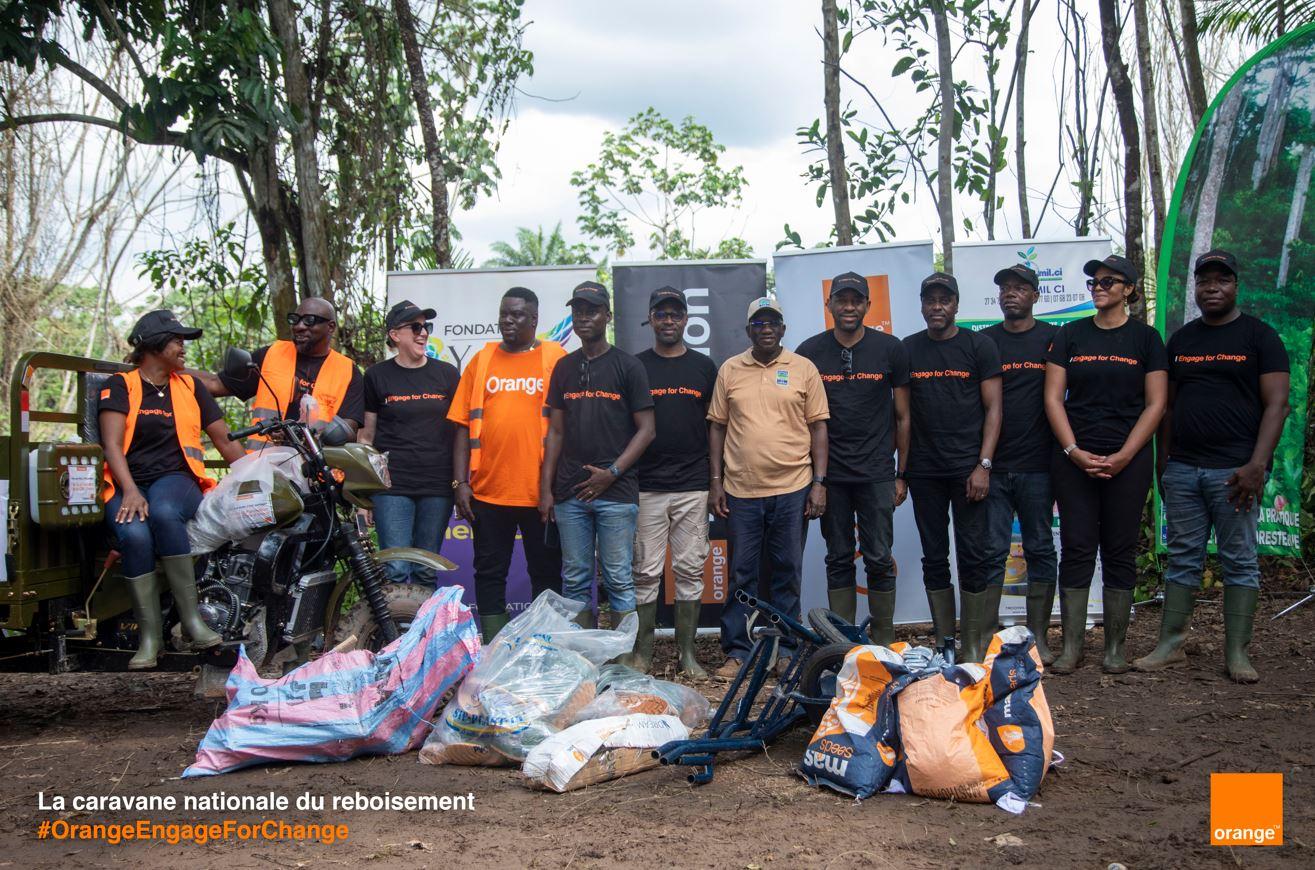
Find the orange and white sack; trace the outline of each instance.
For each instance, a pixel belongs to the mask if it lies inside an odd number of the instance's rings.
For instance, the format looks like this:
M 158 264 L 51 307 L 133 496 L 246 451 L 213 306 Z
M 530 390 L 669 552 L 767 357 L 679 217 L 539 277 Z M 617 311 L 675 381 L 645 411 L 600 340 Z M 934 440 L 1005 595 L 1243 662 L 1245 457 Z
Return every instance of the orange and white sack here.
M 522 775 L 555 791 L 564 791 L 572 778 L 600 751 L 619 748 L 648 749 L 657 748 L 670 741 L 688 739 L 690 732 L 677 716 L 665 715 L 631 714 L 583 721 L 550 736 L 530 750 L 522 766 Z

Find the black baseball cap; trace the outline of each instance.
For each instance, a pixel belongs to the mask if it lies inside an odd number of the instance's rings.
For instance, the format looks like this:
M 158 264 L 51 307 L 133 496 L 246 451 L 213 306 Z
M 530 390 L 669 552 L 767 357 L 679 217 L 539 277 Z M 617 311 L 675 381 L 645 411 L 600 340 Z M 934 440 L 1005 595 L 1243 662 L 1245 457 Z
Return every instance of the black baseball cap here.
M 994 275 L 994 282 L 997 286 L 1001 286 L 1005 280 L 1012 277 L 1019 279 L 1031 286 L 1035 290 L 1039 290 L 1039 279 L 1037 273 L 1028 266 L 1021 264 L 1016 264 L 1000 270 Z
M 607 289 L 602 285 L 593 281 L 585 281 L 576 286 L 567 305 L 572 305 L 576 302 L 583 302 L 610 307 L 610 302 Z
M 422 309 L 409 300 L 402 300 L 389 309 L 385 322 L 387 331 L 394 329 L 417 318 L 421 318 L 426 321 L 432 320 L 436 315 L 436 311 L 430 308 Z
M 869 298 L 869 289 L 867 281 L 864 277 L 852 271 L 848 271 L 835 276 L 831 281 L 830 294 L 834 295 L 841 290 L 848 290 L 856 293 L 865 299 Z
M 922 281 L 920 291 L 920 296 L 925 296 L 930 289 L 937 287 L 949 290 L 956 298 L 960 296 L 957 281 L 951 274 L 943 272 L 934 272 Z
M 135 347 L 144 341 L 162 335 L 177 335 L 189 340 L 199 338 L 203 333 L 202 329 L 183 325 L 176 317 L 172 311 L 167 309 L 159 309 L 148 312 L 138 320 L 128 338 L 129 344 Z
M 650 295 L 649 312 L 653 311 L 661 304 L 665 302 L 675 303 L 684 311 L 688 311 L 687 299 L 683 291 L 670 286 L 662 286 L 652 291 Z M 648 325 L 650 321 L 646 318 L 641 325 Z
M 1201 271 L 1204 266 L 1213 265 L 1222 267 L 1237 277 L 1238 275 L 1237 262 L 1234 255 L 1221 249 L 1213 249 L 1202 254 L 1195 260 L 1194 273 Z
M 1088 261 L 1083 268 L 1083 272 L 1090 277 L 1094 277 L 1098 268 L 1105 267 L 1118 273 L 1130 283 L 1137 284 L 1140 278 L 1139 274 L 1131 261 L 1121 256 L 1112 254 L 1103 259 Z

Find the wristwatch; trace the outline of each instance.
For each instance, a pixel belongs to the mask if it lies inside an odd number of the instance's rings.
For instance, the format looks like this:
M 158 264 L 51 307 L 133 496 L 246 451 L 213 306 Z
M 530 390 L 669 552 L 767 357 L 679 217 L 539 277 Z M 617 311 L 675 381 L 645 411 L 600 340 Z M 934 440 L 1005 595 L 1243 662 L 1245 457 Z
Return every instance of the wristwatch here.
M 825 485 L 827 479 L 823 476 L 815 475 L 812 478 L 812 484 Z
M 1073 443 L 1063 448 L 1063 452 L 1066 457 L 1071 455 L 1071 453 L 1078 449 L 1078 445 L 1075 443 Z
M 614 478 L 619 478 L 622 473 L 616 464 L 611 464 L 607 469 L 608 472 L 611 473 Z
M 992 469 L 993 465 L 991 458 L 981 458 L 979 463 L 982 468 L 989 471 Z

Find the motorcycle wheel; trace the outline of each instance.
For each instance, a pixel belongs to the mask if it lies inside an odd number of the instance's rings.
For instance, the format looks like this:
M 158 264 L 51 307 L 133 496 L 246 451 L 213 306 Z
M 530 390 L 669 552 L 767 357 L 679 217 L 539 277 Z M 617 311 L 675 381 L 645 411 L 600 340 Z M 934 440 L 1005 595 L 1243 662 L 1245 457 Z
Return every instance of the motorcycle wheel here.
M 357 638 L 354 649 L 366 649 L 377 653 L 384 644 L 368 602 L 363 598 L 356 601 L 339 619 L 333 639 L 334 647 L 353 635 Z M 430 598 L 434 591 L 432 587 L 413 584 L 387 584 L 382 588 L 389 607 L 400 633 L 405 633 L 423 603 Z

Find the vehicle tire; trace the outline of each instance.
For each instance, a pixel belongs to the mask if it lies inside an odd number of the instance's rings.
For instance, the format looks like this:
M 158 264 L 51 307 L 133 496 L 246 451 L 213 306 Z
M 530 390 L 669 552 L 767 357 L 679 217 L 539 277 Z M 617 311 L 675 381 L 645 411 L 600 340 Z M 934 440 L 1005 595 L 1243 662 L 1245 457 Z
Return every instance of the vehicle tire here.
M 384 644 L 368 602 L 361 597 L 339 619 L 333 640 L 334 647 L 353 635 L 357 636 L 353 649 L 366 649 L 377 653 Z M 413 584 L 384 584 L 383 591 L 390 611 L 400 633 L 405 633 L 421 606 L 432 596 L 434 589 L 425 585 Z
M 808 713 L 810 725 L 816 728 L 829 707 L 835 692 L 835 678 L 838 674 L 848 653 L 858 644 L 847 640 L 843 642 L 832 643 L 817 649 L 804 664 L 797 690 L 802 697 L 813 699 L 819 699 L 818 702 L 803 704 Z M 826 699 L 823 704 L 820 699 Z
M 858 628 L 847 623 L 842 617 L 826 608 L 812 608 L 807 615 L 807 620 L 811 628 L 823 637 L 827 643 L 847 643 L 851 645 L 865 644 L 869 640 L 859 637 Z M 845 629 L 855 633 L 850 635 Z

